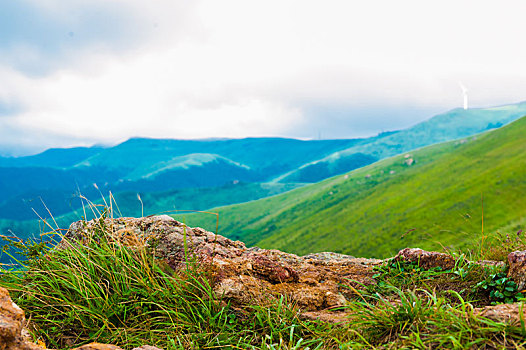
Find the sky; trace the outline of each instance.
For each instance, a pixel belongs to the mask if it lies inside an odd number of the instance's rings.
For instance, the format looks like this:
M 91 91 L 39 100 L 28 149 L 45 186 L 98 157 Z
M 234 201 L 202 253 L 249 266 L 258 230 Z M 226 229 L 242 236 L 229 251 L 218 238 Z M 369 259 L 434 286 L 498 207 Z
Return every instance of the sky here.
M 463 96 L 459 81 L 467 87 L 470 109 L 526 101 L 526 47 L 524 43 L 526 2 L 522 0 L 487 1 L 483 0 L 371 0 L 365 1 L 255 0 L 111 0 L 10 0 L 0 2 L 0 155 L 19 155 L 33 153 L 47 148 L 115 144 L 131 137 L 188 138 L 280 136 L 310 139 L 348 138 L 370 136 L 380 132 L 408 127 L 439 113 L 463 106 Z

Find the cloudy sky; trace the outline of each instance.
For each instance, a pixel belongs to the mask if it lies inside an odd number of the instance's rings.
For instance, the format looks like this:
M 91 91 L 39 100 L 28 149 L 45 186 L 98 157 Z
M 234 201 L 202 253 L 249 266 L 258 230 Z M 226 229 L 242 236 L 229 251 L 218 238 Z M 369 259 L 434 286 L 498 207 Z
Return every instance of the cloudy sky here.
M 470 107 L 481 107 L 526 101 L 526 48 L 524 44 L 526 4 L 524 0 L 489 1 L 479 0 L 371 0 L 365 1 L 253 0 L 111 0 L 12 0 L 0 2 L 0 154 L 18 154 L 37 151 L 48 147 L 115 143 L 133 136 L 180 138 L 279 136 L 307 138 L 345 138 L 373 135 L 379 132 L 407 127 L 433 115 L 462 105 L 461 81 L 468 89 Z

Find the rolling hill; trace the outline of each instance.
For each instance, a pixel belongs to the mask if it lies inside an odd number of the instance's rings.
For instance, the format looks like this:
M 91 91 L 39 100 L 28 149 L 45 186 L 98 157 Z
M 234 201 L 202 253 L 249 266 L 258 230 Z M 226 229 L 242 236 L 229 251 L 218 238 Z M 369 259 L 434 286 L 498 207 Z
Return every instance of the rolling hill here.
M 307 141 L 277 138 L 259 138 L 216 140 L 171 140 L 141 139 L 135 138 L 110 148 L 87 148 L 53 149 L 34 156 L 14 158 L 0 158 L 0 204 L 13 200 L 34 200 L 44 193 L 51 194 L 55 189 L 57 197 L 63 197 L 64 191 L 69 191 L 69 197 L 79 192 L 91 197 L 94 183 L 104 192 L 135 191 L 164 191 L 177 188 L 206 187 L 221 186 L 233 181 L 262 182 L 306 162 L 319 158 L 365 140 L 324 140 Z
M 403 247 L 412 246 L 435 249 L 445 246 L 457 247 L 467 246 L 471 240 L 481 238 L 482 203 L 484 207 L 484 228 L 486 232 L 504 229 L 515 230 L 526 223 L 526 116 L 502 128 L 465 139 L 427 147 L 386 159 L 360 169 L 282 194 L 248 203 L 212 209 L 220 213 L 220 234 L 265 248 L 273 248 L 299 254 L 326 251 L 332 251 L 367 257 L 388 257 Z M 204 226 L 208 229 L 215 230 L 215 222 L 210 218 L 196 214 L 185 218 L 191 226 Z
M 102 167 L 110 169 L 117 169 L 122 172 L 125 179 L 144 176 L 154 167 L 171 159 L 192 154 L 213 154 L 243 165 L 250 169 L 259 180 L 263 181 L 271 177 L 293 169 L 304 163 L 306 159 L 314 160 L 339 150 L 366 141 L 362 139 L 334 140 L 313 140 L 307 141 L 283 138 L 248 138 L 242 139 L 180 140 L 133 138 L 121 144 L 104 150 L 78 164 L 77 167 Z
M 63 168 L 71 167 L 96 154 L 103 150 L 103 147 L 93 147 L 58 148 L 49 149 L 41 153 L 35 155 L 20 157 L 0 157 L 0 167 L 40 167 Z

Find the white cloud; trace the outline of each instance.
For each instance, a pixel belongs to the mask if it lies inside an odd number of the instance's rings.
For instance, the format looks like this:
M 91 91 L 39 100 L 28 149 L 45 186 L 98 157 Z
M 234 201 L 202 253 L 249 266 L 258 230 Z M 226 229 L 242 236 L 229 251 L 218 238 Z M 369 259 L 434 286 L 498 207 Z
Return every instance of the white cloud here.
M 329 1 L 251 1 L 247 0 L 203 1 L 160 1 L 118 0 L 110 8 L 122 7 L 145 33 L 139 34 L 136 43 L 123 50 L 112 50 L 112 43 L 102 39 L 64 52 L 71 62 L 43 76 L 31 77 L 4 66 L 0 68 L 0 101 L 15 101 L 25 108 L 10 120 L 13 127 L 43 130 L 86 140 L 115 141 L 131 136 L 176 137 L 232 137 L 289 134 L 308 120 L 308 105 L 344 106 L 349 112 L 369 106 L 408 107 L 433 110 L 454 108 L 462 104 L 462 96 L 458 84 L 459 79 L 469 88 L 471 106 L 484 106 L 520 101 L 526 97 L 526 72 L 523 68 L 526 52 L 520 36 L 526 29 L 522 16 L 526 11 L 526 3 L 519 1 L 499 2 L 474 0 L 432 2 L 412 0 Z M 104 10 L 106 1 L 73 1 L 64 6 L 62 1 L 38 0 L 41 10 L 73 25 L 83 13 L 77 9 L 92 6 Z
M 189 138 L 213 136 L 242 137 L 248 134 L 258 136 L 276 134 L 298 120 L 299 114 L 297 109 L 275 102 L 240 93 L 227 96 L 223 90 L 228 82 L 222 81 L 214 82 L 215 77 L 206 75 L 206 71 L 188 69 L 183 65 L 171 65 L 173 57 L 146 56 L 125 64 L 116 59 L 103 70 L 94 76 L 78 75 L 70 71 L 63 71 L 38 80 L 15 79 L 19 90 L 33 97 L 24 104 L 29 108 L 15 119 L 18 126 L 24 128 L 37 128 L 45 131 L 85 138 L 96 138 L 107 141 L 136 135 L 158 137 L 180 137 Z M 210 84 L 205 82 L 211 77 Z

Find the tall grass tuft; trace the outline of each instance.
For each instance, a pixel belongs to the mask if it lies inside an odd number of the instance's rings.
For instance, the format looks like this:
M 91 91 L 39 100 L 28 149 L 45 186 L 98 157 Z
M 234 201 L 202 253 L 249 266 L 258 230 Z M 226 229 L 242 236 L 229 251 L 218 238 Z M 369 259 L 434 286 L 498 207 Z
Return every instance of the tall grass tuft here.
M 23 242 L 13 240 L 11 244 L 25 251 L 27 258 L 22 269 L 3 269 L 0 273 L 0 285 L 8 289 L 16 303 L 30 316 L 33 336 L 53 348 L 63 349 L 91 342 L 113 343 L 127 349 L 146 344 L 155 345 L 165 349 L 237 348 L 242 349 L 299 349 L 320 348 L 324 341 L 317 335 L 325 327 L 299 320 L 298 310 L 284 298 L 269 301 L 268 305 L 249 305 L 244 308 L 233 308 L 213 292 L 214 274 L 188 257 L 186 269 L 173 271 L 156 259 L 144 243 L 131 247 L 122 245 L 108 233 L 110 228 L 104 226 L 104 220 L 99 220 L 96 228 L 77 241 L 70 240 L 59 249 L 29 241 Z
M 177 337 L 185 344 L 192 343 L 197 339 L 204 343 L 212 343 L 228 322 L 230 310 L 215 298 L 206 272 L 199 271 L 192 265 L 177 274 L 171 275 L 164 272 L 144 245 L 132 248 L 121 245 L 110 238 L 103 228 L 94 231 L 83 244 L 72 242 L 64 249 L 55 249 L 37 259 L 30 260 L 26 271 L 4 271 L 1 284 L 13 292 L 17 302 L 29 314 L 36 331 L 46 343 L 58 348 L 94 341 L 134 345 L 163 343 L 170 334 Z
M 402 348 L 421 349 L 522 349 L 526 344 L 523 331 L 520 327 L 513 327 L 507 324 L 493 321 L 476 314 L 471 304 L 467 302 L 457 293 L 452 291 L 458 302 L 453 305 L 446 298 L 438 297 L 432 292 L 426 290 L 412 291 L 405 291 L 393 287 L 396 298 L 387 299 L 379 294 L 369 296 L 368 300 L 353 301 L 348 306 L 352 313 L 350 320 L 357 327 L 356 331 L 362 334 L 362 342 L 354 343 L 357 348 L 367 344 L 372 348 L 383 345 L 387 348 L 396 349 Z

